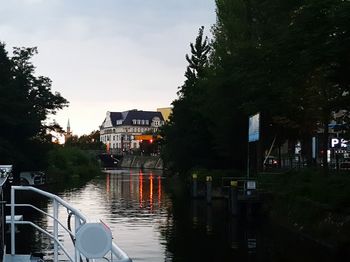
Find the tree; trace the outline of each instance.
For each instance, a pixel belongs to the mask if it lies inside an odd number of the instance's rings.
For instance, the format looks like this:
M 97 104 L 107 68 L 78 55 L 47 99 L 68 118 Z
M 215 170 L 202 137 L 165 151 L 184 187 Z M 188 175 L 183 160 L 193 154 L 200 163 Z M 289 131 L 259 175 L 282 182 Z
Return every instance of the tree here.
M 179 98 L 172 103 L 173 107 L 173 111 L 169 121 L 162 130 L 162 134 L 164 138 L 162 153 L 164 160 L 176 170 L 181 171 L 186 171 L 195 166 L 209 166 L 213 157 L 211 146 L 212 139 L 209 133 L 207 120 L 203 116 L 201 110 L 203 106 L 203 94 L 202 81 L 206 78 L 208 63 L 208 54 L 210 49 L 207 37 L 203 38 L 203 33 L 204 27 L 201 27 L 195 42 L 190 44 L 191 50 L 191 56 L 186 55 L 186 59 L 188 64 L 185 74 L 186 79 L 184 83 L 179 89 L 178 94 Z
M 350 28 L 349 21 L 350 3 L 345 1 L 338 0 L 334 1 L 328 0 L 304 0 L 297 9 L 294 9 L 290 19 L 290 24 L 288 32 L 283 43 L 284 49 L 289 55 L 290 61 L 293 61 L 292 66 L 289 66 L 289 70 L 295 73 L 298 83 L 294 88 L 294 93 L 298 95 L 296 102 L 296 114 L 299 118 L 300 127 L 307 130 L 309 134 L 313 134 L 321 130 L 323 134 L 322 144 L 323 158 L 323 166 L 326 174 L 328 171 L 328 164 L 327 155 L 329 135 L 329 125 L 332 120 L 336 121 L 345 117 L 349 114 L 350 93 L 349 77 L 345 70 L 349 70 L 350 52 L 349 46 L 350 42 Z
M 97 129 L 97 131 L 93 131 L 88 135 L 83 135 L 79 137 L 77 136 L 73 136 L 69 137 L 65 143 L 65 146 L 72 147 L 76 147 L 85 150 L 100 150 L 104 149 L 104 145 L 100 140 L 100 133 Z
M 18 169 L 27 168 L 42 168 L 46 162 L 44 156 L 51 144 L 46 132 L 48 128 L 53 128 L 54 124 L 49 124 L 45 122 L 49 114 L 55 114 L 57 110 L 61 109 L 68 105 L 68 101 L 62 97 L 59 93 L 52 93 L 51 88 L 51 79 L 41 76 L 35 76 L 35 68 L 30 60 L 37 52 L 37 48 L 14 48 L 13 55 L 10 59 L 5 49 L 5 44 L 0 43 L 0 70 L 1 74 L 0 81 L 0 120 L 2 124 L 0 128 L 0 157 L 4 163 L 8 163 L 15 164 Z

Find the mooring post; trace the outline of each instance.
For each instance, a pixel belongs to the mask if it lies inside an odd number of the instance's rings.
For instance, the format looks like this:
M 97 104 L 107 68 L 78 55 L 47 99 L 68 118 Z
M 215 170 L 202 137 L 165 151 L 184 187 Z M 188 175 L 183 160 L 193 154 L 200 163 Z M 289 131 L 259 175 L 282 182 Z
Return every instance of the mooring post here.
M 195 172 L 192 176 L 192 196 L 193 198 L 197 198 L 197 175 Z
M 231 212 L 232 215 L 236 216 L 239 214 L 238 201 L 238 182 L 236 181 L 231 181 L 230 184 L 230 196 L 229 200 Z
M 210 204 L 212 200 L 212 178 L 211 176 L 207 176 L 206 179 L 206 199 L 208 204 Z

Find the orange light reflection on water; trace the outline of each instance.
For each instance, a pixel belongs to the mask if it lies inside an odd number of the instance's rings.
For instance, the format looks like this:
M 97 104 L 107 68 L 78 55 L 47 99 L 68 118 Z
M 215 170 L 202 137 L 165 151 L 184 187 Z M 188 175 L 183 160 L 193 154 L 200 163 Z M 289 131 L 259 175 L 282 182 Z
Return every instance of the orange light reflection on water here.
M 141 170 L 139 172 L 139 203 L 141 209 L 143 206 L 143 174 Z
M 150 208 L 152 212 L 153 209 L 153 175 L 154 174 L 150 173 L 150 194 L 149 192 L 150 200 Z

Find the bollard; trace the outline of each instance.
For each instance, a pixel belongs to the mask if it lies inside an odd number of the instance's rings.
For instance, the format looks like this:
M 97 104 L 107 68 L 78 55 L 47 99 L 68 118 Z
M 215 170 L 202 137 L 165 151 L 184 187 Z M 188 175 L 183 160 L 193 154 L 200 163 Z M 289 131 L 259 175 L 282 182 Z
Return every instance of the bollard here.
M 231 181 L 230 184 L 230 196 L 229 200 L 231 213 L 232 215 L 236 216 L 239 214 L 238 199 L 238 185 L 237 181 Z
M 192 196 L 193 198 L 197 198 L 197 174 L 194 173 L 192 176 Z
M 207 205 L 206 208 L 206 230 L 207 234 L 212 234 L 213 230 L 213 212 L 212 207 L 211 205 Z
M 211 176 L 207 176 L 206 179 L 206 199 L 208 204 L 210 204 L 212 200 L 212 178 Z

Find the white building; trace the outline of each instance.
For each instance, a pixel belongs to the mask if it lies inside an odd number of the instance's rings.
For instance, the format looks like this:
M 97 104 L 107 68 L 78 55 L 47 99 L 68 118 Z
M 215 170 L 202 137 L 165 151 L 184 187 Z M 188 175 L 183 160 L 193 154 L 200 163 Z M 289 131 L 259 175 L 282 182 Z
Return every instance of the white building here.
M 134 109 L 136 110 L 132 110 L 121 112 L 107 112 L 105 119 L 100 127 L 100 141 L 104 143 L 107 147 L 107 150 L 117 151 L 122 152 L 134 150 L 139 148 L 139 141 L 134 139 L 136 135 L 140 135 L 146 133 L 152 133 L 157 132 L 159 127 L 160 127 L 164 124 L 164 120 L 161 112 L 151 111 L 143 111 Z

